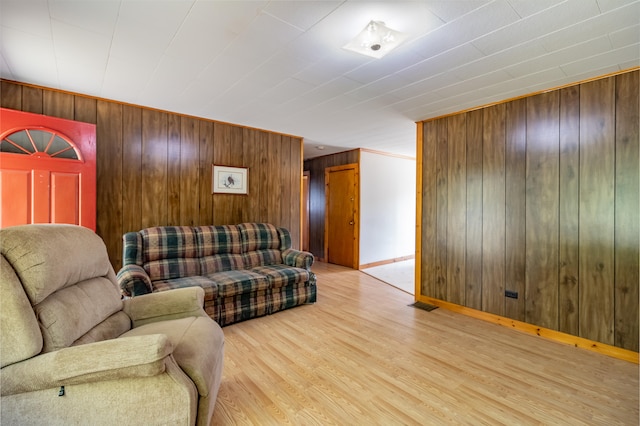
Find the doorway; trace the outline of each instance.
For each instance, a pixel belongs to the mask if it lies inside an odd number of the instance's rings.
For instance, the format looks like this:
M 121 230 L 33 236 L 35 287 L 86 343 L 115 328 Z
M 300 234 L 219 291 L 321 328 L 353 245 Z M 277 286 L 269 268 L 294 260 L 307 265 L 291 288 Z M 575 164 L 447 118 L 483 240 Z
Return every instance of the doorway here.
M 325 245 L 325 258 L 327 262 L 357 269 L 359 265 L 359 167 L 357 163 L 331 167 L 325 169 Z

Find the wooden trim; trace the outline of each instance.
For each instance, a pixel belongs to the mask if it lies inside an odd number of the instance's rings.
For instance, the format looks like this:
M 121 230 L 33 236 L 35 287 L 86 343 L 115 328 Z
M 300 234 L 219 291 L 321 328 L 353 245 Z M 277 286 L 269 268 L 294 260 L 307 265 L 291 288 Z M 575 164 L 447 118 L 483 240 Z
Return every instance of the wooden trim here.
M 415 300 L 433 305 L 474 318 L 504 326 L 519 331 L 539 336 L 546 339 L 569 345 L 633 363 L 639 364 L 639 353 L 587 339 L 520 321 L 466 307 L 452 303 L 429 297 L 417 296 Z
M 590 82 L 635 71 L 640 70 L 640 66 L 636 66 L 631 68 L 606 74 L 599 76 L 586 79 L 547 89 L 536 91 L 491 103 L 485 104 L 438 116 L 429 118 L 416 122 L 416 124 L 423 123 L 461 114 L 468 112 L 506 103 L 525 98 L 557 90 Z
M 381 151 L 364 148 L 360 148 L 359 150 L 360 152 L 364 152 L 381 155 L 385 156 L 390 157 L 405 159 L 412 160 L 416 160 L 416 158 L 407 155 L 397 154 L 390 153 Z
M 415 248 L 415 271 L 414 273 L 415 289 L 414 293 L 416 302 L 422 296 L 421 291 L 421 268 L 422 238 L 422 190 L 422 166 L 424 131 L 424 127 L 423 123 L 419 122 L 416 129 L 417 133 L 416 155 L 417 159 L 416 164 L 416 225 Z
M 378 266 L 386 265 L 395 263 L 409 260 L 414 259 L 415 255 L 409 255 L 405 256 L 389 259 L 359 265 L 359 269 L 361 270 Z

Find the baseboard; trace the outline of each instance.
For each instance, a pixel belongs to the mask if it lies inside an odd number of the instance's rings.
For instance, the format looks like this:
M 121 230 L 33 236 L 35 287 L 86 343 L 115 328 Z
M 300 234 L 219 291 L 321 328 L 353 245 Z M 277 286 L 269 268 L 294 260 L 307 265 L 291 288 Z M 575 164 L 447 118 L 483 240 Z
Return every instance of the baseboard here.
M 410 255 L 406 256 L 390 259 L 364 264 L 359 265 L 359 270 L 365 269 L 373 267 L 391 264 L 398 262 L 410 260 L 415 258 L 415 256 L 413 255 Z
M 513 329 L 542 337 L 543 338 L 599 353 L 608 356 L 637 364 L 639 364 L 639 353 L 634 351 L 629 350 L 583 338 L 554 330 L 538 326 L 489 313 L 433 298 L 421 296 L 416 298 L 417 301 L 433 305 L 468 316 L 490 322 Z

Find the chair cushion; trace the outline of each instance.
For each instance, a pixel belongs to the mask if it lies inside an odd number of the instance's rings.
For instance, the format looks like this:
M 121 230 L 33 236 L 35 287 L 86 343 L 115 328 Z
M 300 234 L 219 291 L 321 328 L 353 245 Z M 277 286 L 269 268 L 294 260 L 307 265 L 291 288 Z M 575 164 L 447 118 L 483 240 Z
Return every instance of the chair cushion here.
M 266 277 L 257 273 L 246 270 L 235 270 L 233 271 L 217 272 L 206 276 L 217 284 L 218 292 L 218 296 L 223 298 L 233 296 L 252 293 L 260 291 L 267 291 L 269 284 Z
M 0 256 L 0 313 L 0 357 L 1 367 L 35 356 L 42 350 L 43 342 L 39 326 L 34 312 L 18 278 L 13 269 L 4 256 Z
M 2 230 L 2 252 L 13 267 L 19 277 L 32 305 L 38 304 L 55 291 L 95 277 L 104 277 L 113 271 L 104 243 L 100 237 L 87 228 L 73 225 L 51 224 L 12 226 Z M 119 291 L 115 297 L 119 300 Z

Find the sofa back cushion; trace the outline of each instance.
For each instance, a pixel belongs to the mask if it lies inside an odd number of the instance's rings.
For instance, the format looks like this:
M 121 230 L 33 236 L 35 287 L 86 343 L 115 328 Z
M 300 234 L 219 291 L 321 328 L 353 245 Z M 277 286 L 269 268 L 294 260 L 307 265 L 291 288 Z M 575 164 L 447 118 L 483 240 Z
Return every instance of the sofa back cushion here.
M 242 242 L 239 228 L 234 225 L 223 225 L 221 226 L 202 226 L 195 228 L 198 239 L 201 261 L 201 275 L 207 275 L 212 273 L 232 270 L 243 269 L 244 266 L 242 254 Z
M 13 226 L 1 230 L 2 253 L 13 269 L 18 277 L 38 320 L 43 342 L 43 353 L 69 346 L 113 315 L 122 310 L 122 303 L 115 277 L 104 243 L 101 238 L 88 228 L 74 225 L 48 224 Z M 120 321 L 120 330 L 113 330 L 110 337 L 115 337 L 131 324 Z
M 243 223 L 238 225 L 242 240 L 244 262 L 246 268 L 282 263 L 280 248 L 281 243 L 279 231 L 274 225 L 267 223 Z
M 164 226 L 147 228 L 140 231 L 141 236 L 143 267 L 152 281 L 200 275 L 200 263 L 197 236 L 194 228 L 186 226 Z

